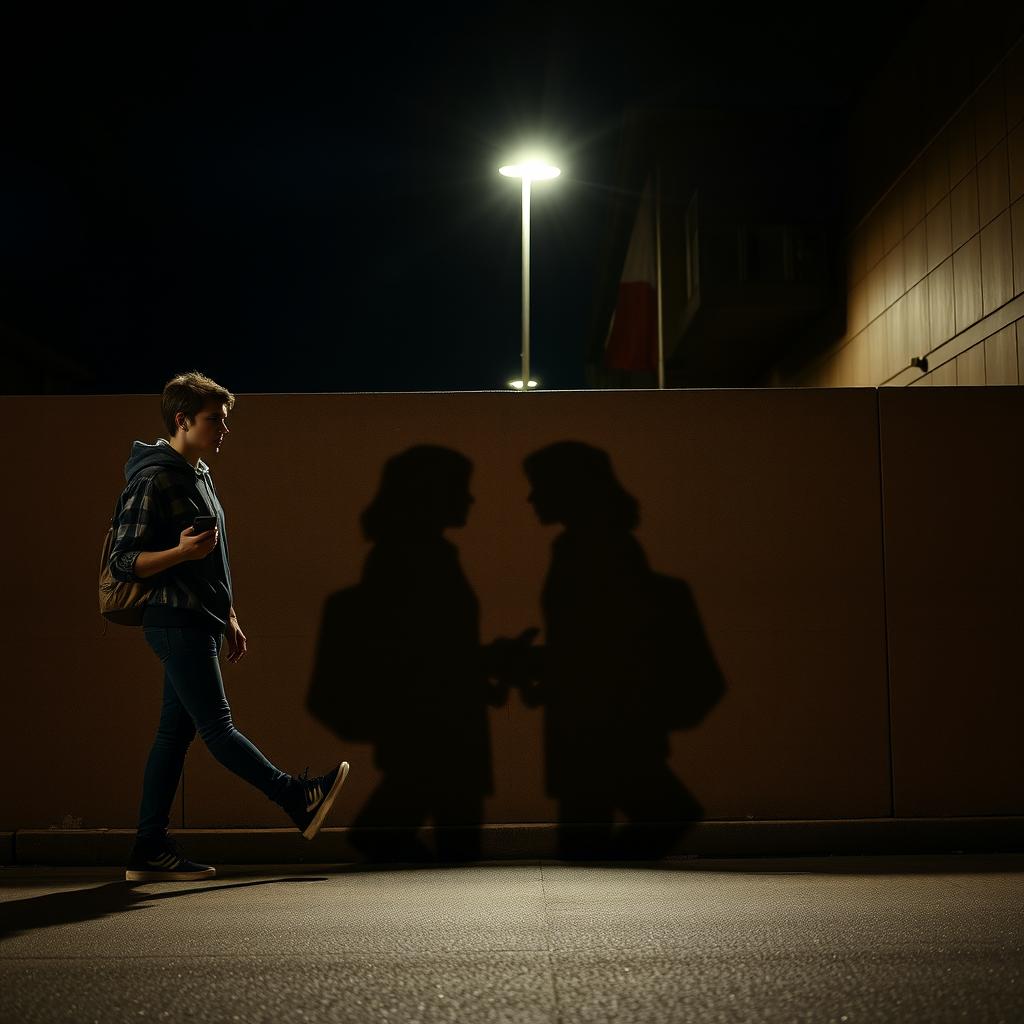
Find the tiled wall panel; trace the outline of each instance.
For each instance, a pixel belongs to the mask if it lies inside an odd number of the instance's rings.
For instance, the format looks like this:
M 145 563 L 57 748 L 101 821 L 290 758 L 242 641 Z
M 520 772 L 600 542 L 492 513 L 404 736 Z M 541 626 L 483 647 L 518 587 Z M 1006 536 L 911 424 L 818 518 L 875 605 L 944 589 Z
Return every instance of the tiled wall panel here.
M 902 193 L 903 203 L 903 223 L 906 234 L 910 235 L 923 221 L 927 212 L 924 161 L 917 160 L 904 178 Z
M 910 357 L 926 355 L 930 348 L 929 304 L 929 282 L 925 280 L 920 282 L 910 290 L 905 298 L 906 314 L 902 327 L 907 345 L 904 362 L 909 362 Z
M 934 349 L 952 337 L 955 332 L 953 279 L 953 264 L 951 258 L 939 266 L 929 277 L 929 299 L 931 348 Z
M 1007 116 L 1008 127 L 1012 129 L 1017 124 L 1024 120 L 1024 40 L 1017 43 L 1007 56 L 1004 64 Z
M 904 268 L 907 287 L 911 288 L 924 278 L 928 271 L 926 236 L 926 224 L 923 219 L 910 231 L 904 242 Z
M 884 252 L 888 254 L 899 245 L 903 237 L 902 196 L 900 190 L 892 190 L 885 199 L 880 210 L 882 220 L 883 246 Z
M 977 153 L 975 139 L 975 123 L 973 102 L 969 101 L 952 120 L 947 130 L 949 143 L 949 168 L 951 189 L 956 187 L 975 167 L 977 160 Z
M 1014 202 L 1024 195 L 1024 122 L 1021 122 L 1009 135 L 1007 144 L 1008 162 L 1009 201 Z
M 900 100 L 899 89 L 909 89 L 918 99 L 902 96 L 910 119 L 924 118 L 947 102 L 955 108 L 903 173 L 888 186 L 848 239 L 847 331 L 821 357 L 795 373 L 798 383 L 814 386 L 882 385 L 909 368 L 911 358 L 937 349 L 990 317 L 1024 291 L 1024 117 L 1019 116 L 1024 41 L 999 58 L 971 95 L 955 97 L 957 76 L 935 50 L 935 76 L 928 78 L 929 44 L 925 34 L 911 41 L 904 59 L 921 64 L 916 75 L 898 75 L 892 66 L 881 74 L 887 85 L 866 96 L 879 108 L 865 111 L 853 134 L 870 151 L 870 123 L 882 135 L 885 111 Z M 959 364 L 961 381 L 978 381 L 977 355 L 957 359 L 964 342 L 955 342 L 948 354 L 937 356 L 936 365 L 952 360 L 950 370 L 934 382 L 946 385 Z M 853 376 L 854 362 L 848 349 L 861 334 L 859 343 L 867 355 L 866 375 Z M 993 38 L 974 55 L 981 62 L 989 51 L 1001 52 L 1000 40 Z M 1006 317 L 992 324 L 991 333 L 999 331 Z M 912 383 L 920 379 L 906 374 L 898 382 Z M 990 28 L 995 37 L 1004 30 L 1001 25 Z M 975 72 L 963 74 L 965 84 Z
M 904 256 L 902 242 L 900 242 L 886 255 L 881 264 L 881 273 L 884 284 L 884 301 L 885 307 L 889 307 L 896 303 L 906 290 L 906 282 L 904 264 Z
M 951 242 L 954 251 L 958 249 L 979 231 L 977 173 L 973 170 L 953 188 L 950 197 L 951 221 Z
M 1013 276 L 1013 288 L 1015 296 L 1024 293 L 1024 198 L 1016 201 L 1011 209 L 1011 233 Z
M 929 213 L 926 222 L 927 256 L 928 271 L 932 270 L 950 256 L 953 250 L 952 239 L 952 227 L 950 201 L 948 195 L 943 197 Z
M 926 206 L 929 211 L 935 207 L 949 192 L 949 173 L 947 140 L 945 135 L 941 135 L 931 143 L 924 155 L 926 191 Z
M 983 308 L 981 278 L 980 240 L 976 235 L 953 254 L 954 313 L 956 333 L 961 333 L 981 318 Z
M 1015 385 L 1019 383 L 1016 344 L 1016 334 L 1015 325 L 1011 324 L 985 340 L 986 384 L 990 386 L 1007 385 Z
M 975 95 L 974 106 L 976 114 L 976 134 L 977 150 L 980 158 L 990 152 L 999 141 L 1006 137 L 1006 106 L 1004 69 L 1001 64 L 981 86 Z
M 987 316 L 1013 298 L 1013 283 L 1010 215 L 1008 209 L 985 227 L 980 234 L 982 291 L 983 295 L 983 314 Z
M 1006 141 L 1002 140 L 979 164 L 978 171 L 979 222 L 983 227 L 1009 207 L 1009 173 Z
M 956 357 L 956 382 L 958 386 L 984 386 L 986 382 L 985 355 L 985 347 L 983 343 L 979 343 Z

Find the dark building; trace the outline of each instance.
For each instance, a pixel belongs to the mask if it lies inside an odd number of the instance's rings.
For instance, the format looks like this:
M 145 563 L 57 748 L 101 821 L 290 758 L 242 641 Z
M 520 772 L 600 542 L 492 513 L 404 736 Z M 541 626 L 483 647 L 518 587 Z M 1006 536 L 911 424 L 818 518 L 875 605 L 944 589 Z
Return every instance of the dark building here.
M 660 177 L 660 228 L 666 386 L 877 386 L 885 384 L 1017 384 L 1024 337 L 1024 43 L 1024 16 L 994 4 L 967 13 L 932 3 L 855 53 L 839 39 L 820 43 L 835 67 L 821 76 L 822 94 L 756 98 L 717 107 L 680 102 L 635 110 L 625 119 L 618 182 L 623 192 L 611 218 L 606 276 L 597 289 L 588 356 L 588 382 L 593 386 L 653 386 L 656 374 L 608 370 L 605 348 L 622 260 L 637 212 L 637 196 L 648 178 Z

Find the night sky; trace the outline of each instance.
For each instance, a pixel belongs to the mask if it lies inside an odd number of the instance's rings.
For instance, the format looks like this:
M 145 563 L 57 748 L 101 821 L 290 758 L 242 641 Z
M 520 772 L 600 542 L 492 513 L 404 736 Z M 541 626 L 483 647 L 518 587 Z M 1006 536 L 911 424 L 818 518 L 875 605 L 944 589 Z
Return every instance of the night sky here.
M 644 18 L 642 9 L 556 14 L 549 8 L 502 7 L 497 14 L 427 6 L 414 15 L 389 5 L 352 9 L 294 2 L 246 5 L 245 13 L 188 15 L 166 5 L 71 24 L 44 10 L 4 34 L 5 115 L 0 213 L 0 326 L 73 358 L 90 371 L 93 382 L 70 390 L 155 393 L 172 373 L 198 367 L 237 392 L 485 389 L 502 387 L 519 367 L 520 218 L 518 183 L 496 174 L 525 144 L 538 143 L 565 169 L 561 180 L 535 186 L 532 278 L 534 371 L 545 387 L 580 388 L 595 295 L 607 249 L 622 111 L 632 103 L 841 104 L 851 95 L 848 71 L 869 28 L 825 45 L 825 24 L 777 9 L 740 20 L 733 11 L 698 16 L 677 4 Z

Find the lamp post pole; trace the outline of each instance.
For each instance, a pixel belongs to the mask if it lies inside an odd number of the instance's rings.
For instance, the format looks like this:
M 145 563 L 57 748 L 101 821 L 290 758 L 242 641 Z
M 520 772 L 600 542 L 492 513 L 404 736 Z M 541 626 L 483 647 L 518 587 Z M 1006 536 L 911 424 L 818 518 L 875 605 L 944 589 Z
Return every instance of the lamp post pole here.
M 507 177 L 517 177 L 521 179 L 522 204 L 522 283 L 521 366 L 522 380 L 509 385 L 527 392 L 530 388 L 530 208 L 532 182 L 536 180 L 551 179 L 560 176 L 561 170 L 541 160 L 534 159 L 499 168 L 499 173 Z
M 530 332 L 529 328 L 530 304 L 529 276 L 530 270 L 530 212 L 531 180 L 525 174 L 522 179 L 522 338 L 521 352 L 523 392 L 529 392 L 530 370 Z

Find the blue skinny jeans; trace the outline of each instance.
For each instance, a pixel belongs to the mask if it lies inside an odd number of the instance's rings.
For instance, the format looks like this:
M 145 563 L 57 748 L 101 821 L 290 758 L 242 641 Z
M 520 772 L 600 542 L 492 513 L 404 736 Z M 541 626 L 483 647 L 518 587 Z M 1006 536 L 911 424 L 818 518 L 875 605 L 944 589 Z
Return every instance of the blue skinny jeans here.
M 163 704 L 157 733 L 146 763 L 137 837 L 144 840 L 160 840 L 166 836 L 171 808 L 180 780 L 187 750 L 197 732 L 217 761 L 261 791 L 273 802 L 280 803 L 291 777 L 277 768 L 233 725 L 230 708 L 226 699 L 219 663 L 223 634 L 192 628 L 148 628 L 144 629 L 145 640 L 164 666 Z

